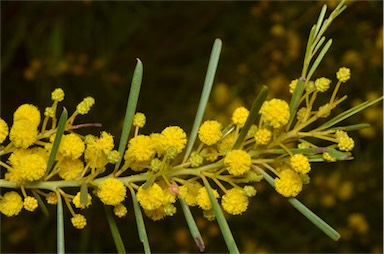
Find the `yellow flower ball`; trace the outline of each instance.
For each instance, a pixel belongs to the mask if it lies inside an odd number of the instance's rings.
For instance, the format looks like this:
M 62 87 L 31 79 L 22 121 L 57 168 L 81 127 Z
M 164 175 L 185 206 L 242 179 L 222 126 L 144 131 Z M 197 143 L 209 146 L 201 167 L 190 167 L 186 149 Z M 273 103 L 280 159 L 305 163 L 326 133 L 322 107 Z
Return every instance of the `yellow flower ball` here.
M 314 83 L 314 85 L 317 91 L 322 92 L 324 92 L 328 90 L 330 86 L 331 80 L 324 77 L 322 77 L 317 79 L 316 79 Z
M 127 213 L 127 209 L 123 204 L 119 203 L 121 204 L 116 205 L 113 210 L 114 214 L 120 218 L 124 217 L 124 215 L 125 217 Z
M 9 129 L 7 124 L 4 120 L 0 118 L 0 144 L 4 142 L 4 141 L 8 135 Z
M 65 158 L 60 161 L 58 165 L 59 169 L 58 175 L 63 179 L 66 180 L 72 180 L 80 176 L 84 169 L 84 165 L 82 161 L 83 160 L 77 159 Z
M 46 171 L 47 167 L 47 163 L 45 159 L 39 155 L 35 154 L 30 154 L 23 157 L 20 161 L 19 167 L 15 168 L 15 170 L 19 171 L 23 179 L 27 181 L 33 181 L 41 179 L 44 175 Z
M 69 133 L 71 134 L 63 135 L 58 150 L 59 154 L 64 157 L 74 159 L 78 159 L 83 153 L 85 149 L 85 145 L 83 141 L 80 137 L 80 136 L 74 133 Z
M 257 130 L 254 136 L 256 144 L 259 145 L 267 145 L 270 141 L 272 137 L 272 132 L 267 129 L 264 128 Z
M 246 152 L 242 150 L 233 150 L 229 152 L 225 155 L 224 161 L 224 165 L 225 165 L 227 169 L 229 174 L 236 176 L 239 176 L 249 171 L 249 170 L 251 166 L 251 156 Z
M 164 194 L 162 188 L 156 183 L 154 183 L 154 184 L 146 189 L 143 189 L 142 185 L 138 190 L 136 195 L 137 199 L 137 200 L 140 204 L 145 210 L 154 210 L 158 208 L 163 205 L 164 199 Z
M 222 198 L 221 203 L 224 210 L 228 213 L 234 215 L 239 215 L 246 211 L 248 207 L 249 202 L 248 197 L 244 195 L 244 191 L 242 189 L 238 188 L 233 188 L 229 190 L 222 196 Z
M 207 145 L 212 145 L 218 142 L 220 139 L 222 135 L 221 128 L 222 130 L 222 125 L 218 121 L 210 120 L 206 120 L 200 127 L 198 131 L 198 136 L 201 141 L 202 142 Z
M 76 229 L 83 229 L 87 224 L 86 218 L 82 215 L 80 214 L 76 214 L 71 218 L 71 222 Z
M 130 161 L 134 161 L 141 162 L 150 160 L 154 156 L 156 152 L 155 149 L 155 145 L 150 137 L 146 135 L 139 135 L 130 139 L 128 144 L 128 148 L 125 153 L 124 158 L 125 160 Z
M 193 182 L 188 182 L 183 185 L 179 187 L 179 190 L 178 195 L 179 195 L 184 199 L 188 206 L 196 206 L 197 204 L 197 196 L 198 192 L 202 187 L 202 186 L 199 182 L 195 181 Z
M 95 103 L 95 99 L 92 97 L 88 97 L 84 98 L 82 102 L 81 102 L 77 105 L 76 110 L 78 113 L 83 115 L 88 113 L 91 108 L 94 104 Z
M 301 178 L 297 173 L 292 170 L 288 169 L 287 169 L 280 172 L 280 176 L 279 178 L 275 178 L 275 190 L 279 193 L 285 197 L 295 197 L 301 192 L 303 184 Z
M 135 114 L 133 120 L 133 126 L 139 127 L 140 128 L 144 127 L 144 126 L 146 122 L 146 118 L 145 114 L 139 112 Z
M 181 152 L 184 148 L 187 142 L 187 136 L 183 129 L 177 126 L 170 126 L 166 128 L 161 132 L 162 138 L 162 143 L 165 148 L 166 149 L 172 146 L 176 148 L 178 153 L 182 153 Z
M 349 68 L 343 67 L 341 68 L 340 68 L 336 74 L 336 76 L 339 81 L 344 83 L 350 79 L 351 73 Z
M 248 109 L 247 109 L 244 107 L 239 107 L 237 108 L 236 108 L 232 115 L 232 119 L 231 117 L 232 122 L 240 127 L 243 127 L 248 117 L 249 113 Z
M 13 117 L 14 123 L 20 120 L 29 120 L 33 126 L 35 126 L 36 129 L 40 123 L 41 117 L 40 112 L 37 107 L 31 104 L 24 104 L 20 106 L 19 106 L 17 110 L 14 113 Z
M 302 154 L 294 154 L 290 159 L 290 164 L 292 169 L 296 172 L 300 174 L 304 174 L 308 173 L 311 169 L 311 167 L 308 158 Z
M 23 206 L 24 204 L 24 209 L 31 212 L 35 211 L 38 206 L 38 202 L 36 198 L 29 196 L 25 197 L 24 199 Z
M 18 215 L 21 211 L 23 207 L 23 202 L 21 197 L 18 193 L 14 191 L 10 191 L 10 192 L 5 193 L 2 197 L 0 201 L 0 212 L 7 216 L 8 217 L 10 217 Z
M 51 94 L 51 98 L 53 101 L 57 101 L 59 102 L 64 100 L 65 93 L 64 92 L 61 88 L 56 88 Z
M 37 141 L 38 131 L 36 127 L 31 121 L 24 119 L 23 120 L 19 120 L 15 122 L 11 128 L 9 135 L 9 140 L 13 143 L 15 147 L 22 148 L 27 148 L 34 144 Z
M 272 99 L 264 102 L 260 110 L 261 116 L 262 114 L 263 121 L 274 128 L 280 128 L 287 124 L 289 120 L 290 116 L 290 111 L 288 103 L 286 101 L 279 99 Z
M 76 208 L 84 209 L 88 207 L 92 204 L 92 197 L 88 192 L 87 197 L 87 204 L 83 205 L 81 204 L 80 199 L 80 192 L 77 192 L 77 193 L 73 199 L 72 198 L 72 203 L 74 204 Z
M 292 80 L 289 85 L 289 92 L 293 94 L 293 93 L 295 90 L 298 83 L 298 79 L 294 79 L 296 80 Z
M 125 201 L 124 200 L 126 196 L 126 188 L 123 183 L 119 180 L 115 178 L 107 178 L 100 183 L 97 190 L 97 195 L 104 204 L 109 205 L 113 205 L 113 206 L 117 205 L 123 201 Z

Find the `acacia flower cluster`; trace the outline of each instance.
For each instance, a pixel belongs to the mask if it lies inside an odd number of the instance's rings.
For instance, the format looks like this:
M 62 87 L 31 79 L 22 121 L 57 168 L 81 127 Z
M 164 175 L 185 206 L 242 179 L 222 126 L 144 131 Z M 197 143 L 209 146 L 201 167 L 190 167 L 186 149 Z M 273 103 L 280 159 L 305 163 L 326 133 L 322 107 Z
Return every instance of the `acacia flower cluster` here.
M 100 127 L 100 124 L 75 124 L 80 115 L 87 114 L 95 103 L 93 97 L 87 97 L 77 105 L 76 110 L 68 119 L 63 111 L 58 120 L 58 104 L 64 100 L 64 91 L 57 87 L 50 96 L 54 104 L 45 108 L 43 122 L 39 108 L 30 104 L 23 104 L 14 113 L 12 126 L 0 118 L 0 156 L 7 159 L 0 162 L 1 169 L 5 176 L 0 182 L 0 186 L 13 189 L 2 194 L 0 201 L 0 212 L 8 217 L 17 215 L 24 209 L 33 213 L 38 206 L 53 205 L 60 206 L 62 199 L 72 216 L 70 220 L 75 228 L 82 229 L 89 223 L 81 211 L 91 207 L 95 198 L 99 199 L 106 207 L 111 206 L 115 215 L 120 218 L 131 212 L 126 206 L 127 198 L 132 198 L 136 214 L 142 209 L 147 217 L 153 220 L 161 220 L 178 212 L 175 203 L 185 204 L 184 210 L 194 206 L 199 207 L 204 217 L 211 221 L 221 214 L 218 210 L 222 208 L 229 215 L 240 215 L 247 211 L 250 198 L 255 196 L 261 180 L 266 179 L 282 197 L 295 198 L 309 185 L 312 164 L 322 162 L 332 162 L 351 159 L 354 141 L 347 132 L 367 126 L 335 126 L 340 122 L 381 99 L 351 109 L 345 113 L 333 116 L 334 109 L 347 97 L 338 95 L 340 87 L 351 78 L 350 68 L 342 67 L 335 73 L 337 84 L 332 86 L 333 77 L 320 77 L 313 79 L 306 75 L 294 80 L 285 88 L 293 94 L 290 100 L 275 98 L 268 100 L 258 98 L 252 108 L 238 107 L 231 116 L 231 123 L 227 126 L 214 119 L 206 120 L 197 126 L 195 137 L 189 136 L 180 126 L 167 126 L 159 133 L 141 133 L 147 121 L 145 113 L 135 112 L 128 124 L 127 140 L 116 146 L 114 137 L 106 131 L 101 131 L 99 136 L 78 134 L 76 130 L 80 128 Z M 187 145 L 191 140 L 195 148 L 189 152 Z M 32 193 L 36 197 L 28 196 L 27 191 Z M 316 100 L 322 95 L 322 100 Z

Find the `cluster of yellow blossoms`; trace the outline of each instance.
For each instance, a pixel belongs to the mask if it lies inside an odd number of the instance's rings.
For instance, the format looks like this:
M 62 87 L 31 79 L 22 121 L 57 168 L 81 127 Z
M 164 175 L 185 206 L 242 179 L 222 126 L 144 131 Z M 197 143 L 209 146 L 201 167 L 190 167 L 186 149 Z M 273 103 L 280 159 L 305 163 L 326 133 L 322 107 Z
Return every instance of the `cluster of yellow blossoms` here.
M 114 149 L 115 145 L 112 135 L 102 130 L 99 137 L 91 135 L 82 136 L 74 132 L 78 128 L 92 126 L 92 124 L 74 124 L 76 116 L 88 113 L 95 101 L 92 97 L 88 97 L 78 104 L 75 111 L 65 124 L 65 132 L 61 138 L 52 170 L 47 170 L 49 158 L 58 129 L 56 116 L 58 103 L 64 99 L 64 92 L 59 88 L 52 92 L 53 105 L 46 108 L 42 125 L 40 112 L 36 106 L 28 104 L 21 105 L 15 112 L 11 129 L 4 120 L 0 118 L 0 145 L 9 137 L 9 144 L 0 147 L 0 155 L 9 155 L 7 161 L 0 163 L 5 176 L 0 183 L 9 182 L 15 183 L 14 187 L 21 189 L 23 198 L 15 191 L 10 191 L 3 194 L 0 201 L 0 212 L 7 216 L 14 216 L 19 214 L 23 208 L 28 211 L 34 211 L 39 205 L 37 198 L 27 195 L 26 189 L 30 189 L 35 196 L 44 196 L 48 204 L 57 205 L 59 195 L 64 199 L 72 215 L 71 221 L 74 227 L 80 229 L 85 227 L 87 222 L 84 216 L 75 212 L 71 204 L 78 209 L 85 209 L 91 205 L 93 196 L 97 197 L 106 205 L 113 206 L 115 215 L 121 218 L 127 214 L 127 209 L 124 203 L 127 196 L 127 188 L 136 193 L 137 200 L 147 216 L 155 221 L 176 214 L 175 202 L 182 198 L 188 206 L 197 206 L 201 208 L 205 217 L 210 220 L 215 218 L 207 188 L 201 183 L 202 176 L 213 182 L 216 189 L 212 190 L 214 197 L 221 200 L 221 206 L 228 214 L 239 215 L 246 211 L 249 204 L 249 198 L 256 195 L 257 183 L 264 178 L 260 172 L 268 172 L 275 177 L 274 184 L 276 191 L 285 197 L 295 197 L 301 192 L 304 184 L 308 184 L 311 162 L 320 161 L 332 162 L 348 157 L 355 143 L 343 129 L 334 128 L 313 130 L 302 130 L 318 119 L 328 117 L 331 110 L 342 101 L 335 98 L 341 83 L 345 83 L 350 77 L 349 68 L 341 68 L 336 74 L 338 82 L 329 102 L 315 110 L 314 104 L 317 94 L 326 92 L 331 86 L 331 80 L 323 77 L 305 83 L 305 90 L 300 100 L 299 106 L 304 105 L 296 110 L 285 100 L 273 98 L 264 102 L 259 111 L 259 120 L 251 126 L 240 146 L 233 148 L 251 112 L 244 107 L 239 107 L 233 112 L 230 125 L 225 127 L 217 120 L 208 120 L 202 123 L 197 134 L 199 141 L 194 151 L 181 162 L 176 159 L 183 151 L 188 141 L 185 131 L 177 126 L 166 127 L 162 132 L 146 135 L 138 132 L 146 124 L 146 116 L 142 113 L 136 113 L 133 119 L 134 131 L 123 154 Z M 95 190 L 83 197 L 80 191 L 74 194 L 66 193 L 63 188 L 80 186 L 84 183 Z M 315 138 L 332 142 L 328 147 L 319 147 L 306 138 Z M 295 91 L 299 80 L 293 80 L 289 86 L 291 93 Z M 122 158 L 125 162 L 111 171 L 107 169 L 109 164 L 119 165 Z M 51 120 L 51 128 L 47 129 L 49 120 Z

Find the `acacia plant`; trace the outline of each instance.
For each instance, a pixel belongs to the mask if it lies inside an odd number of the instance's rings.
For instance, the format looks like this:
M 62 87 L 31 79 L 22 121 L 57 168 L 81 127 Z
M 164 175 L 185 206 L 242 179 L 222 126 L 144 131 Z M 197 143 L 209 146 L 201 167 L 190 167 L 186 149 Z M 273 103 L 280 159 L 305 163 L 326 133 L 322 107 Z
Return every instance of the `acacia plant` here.
M 3 189 L 0 202 L 0 212 L 8 217 L 17 216 L 23 209 L 33 213 L 39 206 L 43 212 L 47 211 L 46 204 L 57 206 L 57 252 L 65 253 L 64 220 L 70 220 L 74 227 L 80 230 L 90 223 L 81 212 L 92 204 L 92 199 L 99 198 L 103 204 L 118 253 L 127 252 L 113 216 L 124 217 L 127 213 L 126 202 L 132 202 L 140 240 L 146 253 L 151 251 L 144 223 L 143 214 L 156 222 L 178 212 L 174 203 L 179 202 L 191 233 L 200 251 L 204 251 L 205 245 L 189 207 L 198 206 L 207 220 L 217 220 L 229 252 L 235 253 L 239 251 L 224 214 L 241 215 L 248 209 L 249 199 L 256 195 L 259 181 L 264 180 L 317 227 L 334 240 L 340 239 L 340 234 L 295 198 L 310 181 L 311 165 L 315 163 L 351 160 L 354 141 L 347 132 L 368 127 L 364 122 L 347 126 L 339 125 L 344 120 L 381 100 L 367 101 L 334 116 L 334 109 L 348 98 L 338 92 L 351 77 L 350 69 L 340 66 L 333 77 L 316 77 L 315 72 L 332 44 L 332 39 L 326 39 L 324 33 L 336 17 L 346 9 L 342 0 L 326 19 L 327 6 L 323 6 L 316 24 L 311 29 L 306 47 L 302 72 L 287 87 L 292 94 L 289 100 L 277 98 L 266 100 L 268 88 L 263 86 L 250 109 L 239 107 L 233 113 L 230 124 L 226 126 L 215 120 L 203 120 L 219 59 L 222 43 L 220 39 L 215 39 L 201 96 L 193 126 L 189 136 L 180 126 L 168 126 L 159 133 L 144 134 L 140 132 L 146 121 L 145 114 L 136 111 L 144 67 L 138 58 L 134 72 L 121 136 L 117 148 L 113 136 L 106 131 L 101 131 L 99 136 L 77 134 L 77 129 L 96 125 L 87 123 L 78 123 L 80 116 L 88 113 L 95 102 L 92 97 L 87 97 L 77 105 L 75 112 L 68 117 L 67 109 L 58 105 L 65 99 L 64 91 L 58 87 L 51 93 L 52 105 L 45 108 L 43 115 L 35 105 L 23 104 L 14 112 L 12 126 L 0 118 L 0 165 L 4 178 L 0 180 L 0 185 Z M 63 212 L 64 206 L 69 210 L 72 218 L 64 218 Z M 317 97 L 327 98 L 327 103 L 319 105 Z

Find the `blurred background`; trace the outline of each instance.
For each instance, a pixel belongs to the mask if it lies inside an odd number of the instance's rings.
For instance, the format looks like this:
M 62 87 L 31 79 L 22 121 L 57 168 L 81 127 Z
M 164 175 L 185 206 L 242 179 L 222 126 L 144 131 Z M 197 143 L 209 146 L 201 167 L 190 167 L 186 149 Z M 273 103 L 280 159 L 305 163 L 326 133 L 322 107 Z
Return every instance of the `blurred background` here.
M 226 2 L 113 2 L 88 0 L 57 2 L 1 2 L 1 117 L 11 124 L 13 111 L 22 103 L 33 103 L 42 110 L 51 104 L 50 93 L 57 87 L 63 88 L 66 94 L 63 104 L 71 113 L 84 97 L 93 96 L 97 102 L 88 115 L 78 117 L 76 123 L 98 122 L 103 124 L 103 129 L 113 134 L 118 142 L 136 58 L 140 58 L 144 66 L 144 74 L 138 109 L 147 115 L 147 123 L 142 133 L 158 132 L 170 125 L 180 125 L 188 134 L 192 125 L 204 79 L 214 38 L 222 38 L 223 46 L 210 104 L 207 109 L 206 119 L 216 118 L 225 123 L 235 107 L 241 105 L 249 108 L 263 83 L 271 89 L 268 97 L 289 98 L 288 87 L 290 81 L 300 76 L 307 37 L 311 27 L 316 22 L 323 3 L 332 9 L 338 4 L 334 1 L 282 2 L 272 1 Z M 255 185 L 259 195 L 252 199 L 249 210 L 241 216 L 227 218 L 241 252 L 257 253 L 298 252 L 326 252 L 383 253 L 383 153 L 382 104 L 378 104 L 345 121 L 345 125 L 366 122 L 372 124 L 371 128 L 350 134 L 355 140 L 354 161 L 313 165 L 311 184 L 298 197 L 302 202 L 341 233 L 342 237 L 337 243 L 332 241 L 264 183 Z M 340 106 L 341 111 L 369 99 L 383 95 L 383 3 L 379 1 L 350 1 L 346 10 L 331 26 L 325 35 L 334 43 L 313 78 L 324 76 L 336 82 L 335 72 L 344 66 L 351 68 L 352 78 L 341 89 L 340 94 L 348 94 L 349 100 Z M 34 213 L 22 212 L 17 218 L 1 218 L 1 252 L 56 252 L 56 224 L 55 207 L 50 207 L 51 216 L 47 218 L 39 211 Z M 102 206 L 95 198 L 92 206 L 84 212 L 88 221 L 86 229 L 79 231 L 66 223 L 66 251 L 71 252 L 116 252 Z M 159 222 L 145 220 L 153 252 L 198 252 L 179 207 L 178 214 Z M 228 252 L 216 223 L 202 219 L 200 210 L 192 209 L 207 246 L 207 252 Z M 117 219 L 128 252 L 143 252 L 138 238 L 131 203 L 125 202 L 130 212 L 125 219 Z M 97 135 L 101 129 L 91 128 L 86 131 Z

